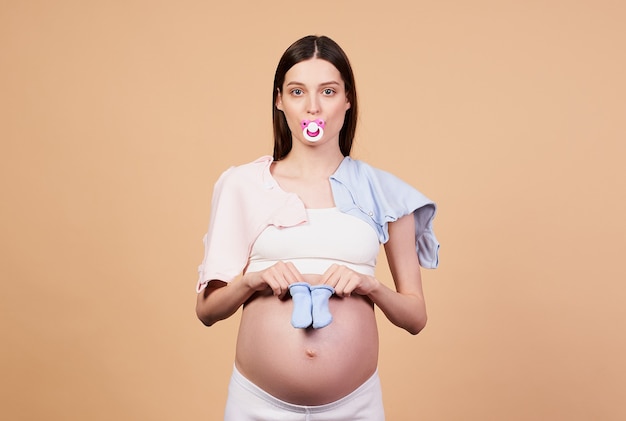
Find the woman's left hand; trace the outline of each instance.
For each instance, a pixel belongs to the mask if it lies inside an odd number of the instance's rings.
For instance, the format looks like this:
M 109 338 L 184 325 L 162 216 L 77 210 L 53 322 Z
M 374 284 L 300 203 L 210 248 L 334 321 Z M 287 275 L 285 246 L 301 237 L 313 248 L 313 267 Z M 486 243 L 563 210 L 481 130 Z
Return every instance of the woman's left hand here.
M 334 288 L 336 296 L 345 297 L 349 296 L 353 293 L 361 295 L 368 295 L 380 285 L 379 281 L 375 277 L 359 273 L 343 265 L 333 264 L 326 271 L 322 277 L 321 282 Z

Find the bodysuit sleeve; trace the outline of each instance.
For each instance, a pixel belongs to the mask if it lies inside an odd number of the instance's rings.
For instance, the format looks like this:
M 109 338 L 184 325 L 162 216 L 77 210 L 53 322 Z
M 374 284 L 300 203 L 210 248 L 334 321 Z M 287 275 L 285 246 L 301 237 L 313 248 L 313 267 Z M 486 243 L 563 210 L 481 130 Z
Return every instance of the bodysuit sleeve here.
M 271 157 L 262 157 L 252 163 L 230 168 L 223 173 L 215 184 L 211 204 L 211 215 L 208 230 L 203 239 L 205 252 L 203 260 L 198 269 L 199 276 L 196 291 L 201 292 L 211 280 L 230 282 L 244 270 L 247 265 L 251 248 L 258 235 L 269 225 L 280 227 L 294 226 L 306 222 L 306 213 L 303 202 L 294 194 L 289 194 L 281 190 L 269 172 Z
M 381 202 L 379 211 L 379 215 L 383 216 L 379 221 L 383 225 L 388 238 L 388 232 L 387 223 L 396 220 L 405 215 L 413 214 L 415 222 L 415 233 L 416 249 L 421 267 L 433 269 L 438 267 L 439 242 L 435 236 L 433 228 L 433 222 L 436 212 L 436 204 L 415 188 L 390 173 L 376 169 L 376 173 L 380 191 L 377 201 Z
M 436 238 L 433 229 L 433 221 L 436 211 L 436 204 L 410 185 L 392 174 L 373 167 L 361 161 L 356 161 L 346 157 L 336 174 L 330 179 L 336 204 L 342 211 L 358 217 L 369 223 L 377 232 L 381 243 L 385 244 L 389 240 L 388 223 L 393 222 L 405 215 L 414 214 L 416 233 L 415 231 L 416 250 L 422 267 L 432 269 L 438 267 L 439 243 Z
M 202 263 L 198 268 L 199 276 L 196 290 L 200 292 L 210 280 L 218 280 L 229 282 L 240 273 L 247 261 L 249 241 L 246 237 L 246 207 L 240 191 L 234 182 L 232 175 L 234 167 L 224 171 L 215 184 L 211 204 L 211 215 L 208 230 L 203 239 L 205 253 Z

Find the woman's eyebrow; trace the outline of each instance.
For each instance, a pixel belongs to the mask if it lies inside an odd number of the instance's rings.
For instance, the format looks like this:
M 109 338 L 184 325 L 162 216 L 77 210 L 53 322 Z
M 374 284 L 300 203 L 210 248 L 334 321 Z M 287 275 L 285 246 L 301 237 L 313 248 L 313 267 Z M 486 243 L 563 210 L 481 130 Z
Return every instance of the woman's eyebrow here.
M 290 86 L 294 85 L 298 86 L 305 86 L 306 84 L 296 81 L 291 81 L 286 84 L 286 86 Z M 325 82 L 318 85 L 319 86 L 338 85 L 340 85 L 340 83 L 336 81 L 328 81 L 330 82 Z

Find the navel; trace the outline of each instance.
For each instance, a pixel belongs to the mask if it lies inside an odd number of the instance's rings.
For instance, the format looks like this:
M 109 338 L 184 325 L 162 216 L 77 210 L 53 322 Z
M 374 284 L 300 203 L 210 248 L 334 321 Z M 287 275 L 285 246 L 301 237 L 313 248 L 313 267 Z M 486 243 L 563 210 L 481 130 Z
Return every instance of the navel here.
M 312 359 L 316 358 L 318 355 L 317 351 L 313 349 L 309 348 L 308 347 L 305 351 L 305 354 L 307 358 Z

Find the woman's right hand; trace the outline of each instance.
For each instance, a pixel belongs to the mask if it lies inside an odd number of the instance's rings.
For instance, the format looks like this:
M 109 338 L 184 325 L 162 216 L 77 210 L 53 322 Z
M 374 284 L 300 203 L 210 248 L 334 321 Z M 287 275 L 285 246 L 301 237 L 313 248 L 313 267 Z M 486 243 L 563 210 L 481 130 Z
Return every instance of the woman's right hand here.
M 298 271 L 293 263 L 280 261 L 264 270 L 257 272 L 248 272 L 242 277 L 242 281 L 251 289 L 255 291 L 262 291 L 266 289 L 271 289 L 274 295 L 281 299 L 284 298 L 289 290 L 289 285 L 299 282 L 304 282 L 302 274 Z

